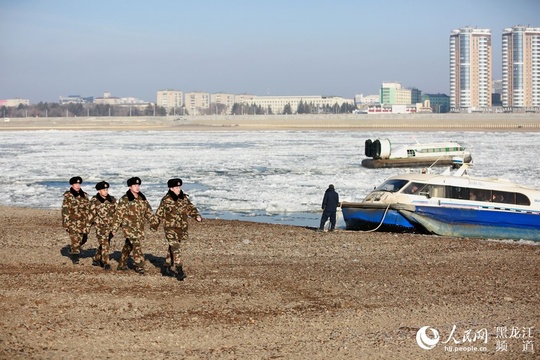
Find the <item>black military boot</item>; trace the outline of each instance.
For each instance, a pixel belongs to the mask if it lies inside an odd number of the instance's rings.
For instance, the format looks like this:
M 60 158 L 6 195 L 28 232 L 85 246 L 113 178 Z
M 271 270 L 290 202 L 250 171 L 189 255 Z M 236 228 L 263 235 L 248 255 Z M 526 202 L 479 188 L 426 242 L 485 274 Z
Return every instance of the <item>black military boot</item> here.
M 177 267 L 176 277 L 179 281 L 183 281 L 187 276 L 184 272 L 181 265 Z
M 172 271 L 170 266 L 164 266 L 161 268 L 161 272 L 162 276 L 173 277 L 174 277 L 177 275 Z
M 83 232 L 81 242 L 80 241 L 80 246 L 84 245 L 84 243 L 85 245 L 88 239 L 88 234 L 84 234 Z
M 79 260 L 80 257 L 79 254 L 70 254 L 70 258 L 73 264 L 78 264 L 80 263 Z
M 93 259 L 92 262 L 92 266 L 96 266 L 103 267 L 103 263 L 100 261 Z

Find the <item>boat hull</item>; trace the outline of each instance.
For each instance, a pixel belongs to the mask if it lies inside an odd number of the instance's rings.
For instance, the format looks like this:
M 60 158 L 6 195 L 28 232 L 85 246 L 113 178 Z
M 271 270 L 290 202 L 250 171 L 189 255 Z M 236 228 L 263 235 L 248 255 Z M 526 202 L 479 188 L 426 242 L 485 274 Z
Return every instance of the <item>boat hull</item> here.
M 374 231 L 405 233 L 425 232 L 423 229 L 419 228 L 417 223 L 408 219 L 397 210 L 391 208 L 385 205 L 358 203 L 349 203 L 343 202 L 341 206 L 343 217 L 347 230 Z
M 438 235 L 477 238 L 506 239 L 540 241 L 540 213 L 532 212 L 503 211 L 496 209 L 476 209 L 444 207 L 417 205 L 409 209 L 403 209 L 398 211 L 411 222 L 418 223 L 429 232 Z
M 411 157 L 405 158 L 383 159 L 377 159 L 367 158 L 362 160 L 361 165 L 367 168 L 387 168 L 420 167 L 428 167 L 432 165 L 437 166 L 447 166 L 452 165 L 456 155 L 451 156 L 435 157 Z M 471 156 L 467 156 L 463 158 L 463 163 L 469 163 L 473 160 Z

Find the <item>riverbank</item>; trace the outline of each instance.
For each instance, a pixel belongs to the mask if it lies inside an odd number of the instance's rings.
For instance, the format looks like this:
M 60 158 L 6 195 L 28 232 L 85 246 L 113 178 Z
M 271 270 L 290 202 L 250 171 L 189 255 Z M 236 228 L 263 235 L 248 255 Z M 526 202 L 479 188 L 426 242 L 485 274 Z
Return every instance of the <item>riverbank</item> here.
M 472 359 L 486 354 L 499 358 L 534 358 L 538 354 L 540 307 L 540 247 L 536 245 L 406 234 L 370 233 L 343 231 L 323 233 L 302 227 L 222 220 L 204 220 L 200 223 L 190 221 L 190 239 L 183 247 L 187 278 L 183 283 L 159 275 L 166 249 L 162 228 L 156 233 L 149 231 L 142 248 L 146 256 L 146 276 L 115 270 L 123 242 L 120 236 L 112 241 L 113 270 L 107 272 L 90 264 L 96 245 L 95 235 L 91 234 L 80 265 L 73 265 L 67 256 L 68 237 L 61 227 L 60 211 L 0 206 L 0 300 L 0 359 L 97 358 L 270 359 L 348 359 L 399 358 L 430 359 L 467 356 Z M 427 336 L 433 338 L 432 328 L 439 332 L 440 340 L 430 351 L 418 346 L 417 333 L 423 326 L 430 326 Z M 525 337 L 497 338 L 497 334 L 510 334 L 512 328 Z
M 73 117 L 51 118 L 14 118 L 0 124 L 0 130 L 141 130 L 174 131 L 201 131 L 210 130 L 214 131 L 239 130 L 373 130 L 398 131 L 540 131 L 540 114 L 530 113 L 522 114 L 383 114 L 372 115 L 362 114 L 309 115 L 256 115 L 235 116 L 231 115 L 215 116 L 118 117 Z

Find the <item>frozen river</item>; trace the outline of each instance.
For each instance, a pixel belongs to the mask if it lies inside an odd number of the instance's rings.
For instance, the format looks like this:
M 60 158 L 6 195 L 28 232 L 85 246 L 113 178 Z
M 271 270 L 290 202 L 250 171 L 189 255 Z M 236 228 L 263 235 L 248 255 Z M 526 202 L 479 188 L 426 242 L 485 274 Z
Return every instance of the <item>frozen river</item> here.
M 141 190 L 147 197 L 155 210 L 167 190 L 166 183 L 169 178 L 180 177 L 184 182 L 183 189 L 205 217 L 247 220 L 317 227 L 323 193 L 330 183 L 334 184 L 342 200 L 359 201 L 375 186 L 388 177 L 407 169 L 365 169 L 360 165 L 364 155 L 364 141 L 369 138 L 389 138 L 393 145 L 405 145 L 413 142 L 458 141 L 472 152 L 474 162 L 473 175 L 506 178 L 524 185 L 540 188 L 539 168 L 540 162 L 540 132 L 418 132 L 312 131 L 206 131 L 194 132 L 134 131 L 3 131 L 0 135 L 0 182 L 3 192 L 0 201 L 2 205 L 60 209 L 63 192 L 69 188 L 68 178 L 78 175 L 84 179 L 83 189 L 93 196 L 95 183 L 104 179 L 111 184 L 110 194 L 119 197 L 127 190 L 126 179 L 138 175 L 143 181 Z M 338 226 L 345 226 L 340 218 Z

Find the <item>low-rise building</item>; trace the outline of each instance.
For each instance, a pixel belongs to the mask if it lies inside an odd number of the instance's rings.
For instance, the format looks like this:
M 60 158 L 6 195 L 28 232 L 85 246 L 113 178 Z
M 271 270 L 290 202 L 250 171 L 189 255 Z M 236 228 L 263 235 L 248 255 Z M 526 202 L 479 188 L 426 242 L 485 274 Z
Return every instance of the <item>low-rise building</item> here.
M 113 97 L 110 92 L 105 92 L 103 96 L 104 97 L 97 97 L 94 99 L 94 103 L 97 104 L 113 105 L 117 105 L 121 103 L 121 99 L 118 97 Z
M 339 108 L 345 103 L 354 106 L 354 100 L 336 96 L 319 96 L 254 96 L 242 99 L 244 104 L 259 106 L 264 110 L 268 110 L 269 113 L 276 114 L 282 114 L 286 106 L 290 107 L 292 113 L 296 113 L 298 108 L 301 103 L 311 108 L 313 112 L 323 112 L 325 109 L 334 107 L 336 104 Z M 243 103 L 239 101 L 234 101 L 237 103 Z
M 59 99 L 59 104 L 63 105 L 66 104 L 81 104 L 92 103 L 93 101 L 93 97 L 86 97 L 86 98 L 79 95 L 69 95 L 65 97 L 60 95 Z
M 340 108 L 344 103 L 354 107 L 354 100 L 337 96 L 323 96 L 319 95 L 313 96 L 258 96 L 250 94 L 236 94 L 220 92 L 211 94 L 197 91 L 184 93 L 183 101 L 180 100 L 182 92 L 177 90 L 161 90 L 157 92 L 157 105 L 170 109 L 172 104 L 179 107 L 183 105 L 189 115 L 222 114 L 230 114 L 235 104 L 237 104 L 251 108 L 256 107 L 261 109 L 263 113 L 270 114 L 282 114 L 287 106 L 291 113 L 296 113 L 299 109 L 303 105 L 313 113 L 327 112 L 329 108 L 334 109 L 336 105 Z
M 17 98 L 13 98 L 15 99 L 0 99 L 0 106 L 11 107 L 17 107 L 20 105 L 30 105 L 30 101 L 27 99 Z
M 380 93 L 380 104 L 399 105 L 404 105 L 415 104 L 421 101 L 421 91 L 415 88 L 405 89 L 400 83 L 394 82 L 383 82 L 381 86 Z
M 428 100 L 431 108 L 434 113 L 446 113 L 450 111 L 450 97 L 445 94 L 438 93 L 436 94 L 423 94 L 421 98 L 421 102 L 423 103 Z
M 111 92 L 105 92 L 103 97 L 96 97 L 93 102 L 96 104 L 113 105 L 137 105 L 141 106 L 148 105 L 148 102 L 139 99 L 134 97 L 123 97 L 123 98 L 111 96 Z

